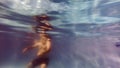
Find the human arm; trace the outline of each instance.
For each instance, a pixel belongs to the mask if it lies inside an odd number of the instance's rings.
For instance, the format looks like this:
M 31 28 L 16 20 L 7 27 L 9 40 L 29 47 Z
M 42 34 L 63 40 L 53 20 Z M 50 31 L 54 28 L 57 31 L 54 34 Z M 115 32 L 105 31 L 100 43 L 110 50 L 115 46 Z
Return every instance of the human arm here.
M 40 28 L 45 29 L 52 30 L 54 28 L 44 26 L 40 26 Z
M 51 45 L 52 43 L 50 38 L 49 37 L 46 43 L 47 48 L 46 46 L 46 48 L 48 51 L 51 50 Z
M 28 52 L 27 51 L 32 49 L 37 47 L 35 46 L 37 45 L 32 45 L 34 46 L 29 46 L 24 48 L 22 51 L 22 53 Z
M 52 25 L 46 20 L 40 22 L 44 24 L 47 26 L 52 29 L 53 29 Z

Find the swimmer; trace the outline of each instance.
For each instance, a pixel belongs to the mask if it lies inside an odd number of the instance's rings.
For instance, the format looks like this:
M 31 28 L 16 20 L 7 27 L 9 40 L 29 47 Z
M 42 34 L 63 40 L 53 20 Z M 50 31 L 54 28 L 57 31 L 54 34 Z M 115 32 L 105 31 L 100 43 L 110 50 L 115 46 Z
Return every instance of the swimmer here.
M 40 68 L 47 68 L 47 66 L 49 62 L 48 54 L 51 50 L 51 38 L 48 36 L 49 35 L 44 32 L 46 31 L 41 31 L 40 35 L 39 33 L 38 36 L 41 37 L 33 42 L 35 43 L 31 46 L 24 48 L 22 52 L 25 53 L 25 52 L 34 48 L 37 48 L 38 50 L 36 56 L 37 56 L 34 60 L 29 63 L 27 68 L 34 68 L 38 66 L 40 66 Z

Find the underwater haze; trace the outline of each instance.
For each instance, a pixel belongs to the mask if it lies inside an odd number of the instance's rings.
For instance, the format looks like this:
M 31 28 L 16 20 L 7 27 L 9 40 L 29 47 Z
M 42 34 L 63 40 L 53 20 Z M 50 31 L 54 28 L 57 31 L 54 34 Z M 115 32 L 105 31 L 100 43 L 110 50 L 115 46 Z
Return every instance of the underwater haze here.
M 51 17 L 50 24 L 54 27 L 54 31 L 48 31 L 48 33 L 52 38 L 53 45 L 52 46 L 52 50 L 49 55 L 50 59 L 49 63 L 48 68 L 120 68 L 120 56 L 119 51 L 120 53 L 120 47 L 116 47 L 116 45 L 120 46 L 120 7 L 119 9 L 120 4 L 120 0 L 0 0 L 0 68 L 25 68 L 28 62 L 35 58 L 35 53 L 37 53 L 33 50 L 26 54 L 26 55 L 21 53 L 22 49 L 28 45 L 30 45 L 33 40 L 34 36 L 34 32 L 31 27 L 37 23 L 34 21 L 32 16 L 36 15 L 45 14 L 49 15 Z

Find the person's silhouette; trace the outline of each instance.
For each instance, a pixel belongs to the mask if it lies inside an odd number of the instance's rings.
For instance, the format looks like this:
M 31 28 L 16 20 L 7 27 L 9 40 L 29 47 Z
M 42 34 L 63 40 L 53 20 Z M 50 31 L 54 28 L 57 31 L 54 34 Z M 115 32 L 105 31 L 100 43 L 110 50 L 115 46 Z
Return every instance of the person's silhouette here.
M 29 50 L 35 48 L 39 49 L 38 50 L 36 55 L 37 57 L 32 61 L 28 64 L 28 68 L 35 68 L 36 66 L 40 66 L 40 68 L 47 68 L 48 62 L 49 64 L 49 60 L 48 53 L 50 52 L 51 48 L 51 38 L 47 35 L 49 34 L 47 34 L 43 31 L 42 30 L 40 34 L 38 34 L 39 38 L 40 39 L 35 40 L 33 45 L 25 48 L 23 49 L 23 53 L 24 53 Z
M 49 22 L 49 16 L 48 16 L 44 14 L 43 14 L 39 16 L 35 15 L 37 16 L 33 16 L 34 19 L 37 23 L 38 24 L 34 27 L 32 28 L 34 28 L 36 33 L 38 33 L 40 29 L 43 29 L 47 31 L 50 30 L 54 29 L 53 28 Z
M 28 64 L 28 68 L 35 68 L 36 66 L 40 66 L 40 68 L 46 68 L 49 62 L 48 53 L 50 52 L 51 48 L 51 42 L 52 44 L 51 39 L 49 36 L 46 32 L 47 31 L 51 30 L 54 28 L 49 24 L 48 20 L 49 20 L 47 15 L 44 14 L 40 16 L 34 16 L 35 21 L 38 22 L 37 26 L 36 26 L 33 28 L 37 34 L 38 35 L 38 39 L 35 39 L 34 44 L 31 46 L 27 47 L 23 49 L 23 53 L 25 53 L 25 52 L 34 48 L 37 48 L 38 50 L 36 55 L 38 56 L 32 61 Z

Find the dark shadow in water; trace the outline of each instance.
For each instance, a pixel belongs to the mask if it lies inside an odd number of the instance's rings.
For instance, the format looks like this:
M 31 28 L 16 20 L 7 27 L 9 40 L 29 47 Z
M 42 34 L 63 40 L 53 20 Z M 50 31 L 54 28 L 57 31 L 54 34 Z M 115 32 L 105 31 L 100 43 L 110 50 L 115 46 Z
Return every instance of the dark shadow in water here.
M 52 12 L 48 12 L 48 14 L 58 15 L 62 14 L 56 11 L 50 11 Z
M 65 2 L 67 3 L 67 0 L 50 0 L 50 1 L 58 3 Z
M 23 25 L 24 24 L 33 23 L 35 21 L 33 21 L 31 16 L 23 15 L 20 14 L 15 12 L 11 11 L 13 9 L 7 8 L 9 7 L 2 5 L 4 4 L 0 4 L 0 8 L 1 12 L 0 14 L 0 18 L 3 18 L 16 21 L 20 21 Z M 5 13 L 6 13 L 6 14 L 5 15 Z M 27 23 L 25 23 L 25 22 L 26 22 Z
M 5 15 L 1 14 L 0 17 L 1 18 L 7 19 L 11 20 L 18 21 L 23 24 L 28 24 L 29 22 L 29 24 L 34 22 L 31 20 L 31 18 L 25 16 L 25 17 L 18 14 L 11 13 L 10 15 Z M 30 20 L 27 20 L 28 19 Z
M 0 7 L 10 8 L 8 6 L 0 2 Z
M 7 33 L 5 34 L 10 33 L 28 33 L 23 31 L 12 29 L 15 28 L 19 28 L 20 29 L 24 27 L 18 27 L 12 26 L 1 24 L 0 25 L 0 30 L 1 32 L 0 33 Z

